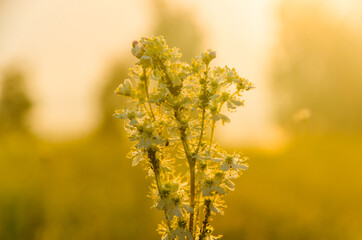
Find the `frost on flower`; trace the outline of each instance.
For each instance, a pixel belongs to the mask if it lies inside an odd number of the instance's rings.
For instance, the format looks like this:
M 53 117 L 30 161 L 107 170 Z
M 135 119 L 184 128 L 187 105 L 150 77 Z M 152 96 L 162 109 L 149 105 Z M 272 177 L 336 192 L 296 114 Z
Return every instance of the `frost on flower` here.
M 211 67 L 212 60 L 216 58 L 216 52 L 210 49 L 193 58 L 190 64 L 182 61 L 179 49 L 169 47 L 164 38 L 160 37 L 145 37 L 138 41 L 133 41 L 131 51 L 137 60 L 134 67 L 129 69 L 128 78 L 117 87 L 115 93 L 129 100 L 128 108 L 122 108 L 115 111 L 114 116 L 124 121 L 126 131 L 133 145 L 128 156 L 131 160 L 133 166 L 140 165 L 147 171 L 147 175 L 152 179 L 151 192 L 150 196 L 154 202 L 154 207 L 162 211 L 164 218 L 157 231 L 161 234 L 162 240 L 185 239 L 192 239 L 199 240 L 206 239 L 213 240 L 222 237 L 213 235 L 212 219 L 215 214 L 223 214 L 226 207 L 224 198 L 227 193 L 235 189 L 235 181 L 248 167 L 245 156 L 238 153 L 230 154 L 217 146 L 213 140 L 215 129 L 220 123 L 224 124 L 230 122 L 227 112 L 236 110 L 245 105 L 241 95 L 254 87 L 252 83 L 240 76 L 234 68 L 224 67 Z

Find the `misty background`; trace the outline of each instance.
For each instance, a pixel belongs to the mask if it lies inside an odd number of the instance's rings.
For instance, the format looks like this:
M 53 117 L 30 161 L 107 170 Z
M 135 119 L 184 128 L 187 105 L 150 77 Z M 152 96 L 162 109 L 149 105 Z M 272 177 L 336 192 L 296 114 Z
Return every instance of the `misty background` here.
M 186 62 L 208 48 L 216 49 L 217 57 L 214 65 L 226 65 L 236 68 L 240 74 L 255 83 L 256 88 L 247 95 L 245 107 L 232 115 L 230 124 L 218 128 L 217 141 L 229 151 L 242 150 L 250 159 L 250 169 L 237 181 L 236 190 L 226 198 L 228 207 L 224 216 L 215 216 L 215 233 L 223 234 L 225 239 L 344 239 L 361 239 L 362 191 L 360 172 L 362 156 L 362 20 L 360 15 L 362 4 L 357 1 L 310 1 L 262 0 L 253 2 L 227 1 L 164 1 L 160 0 L 118 1 L 76 1 L 15 0 L 10 2 L 0 0 L 0 240 L 111 239 L 158 239 L 156 228 L 162 217 L 152 206 L 151 200 L 147 198 L 149 181 L 141 168 L 133 168 L 125 156 L 130 146 L 123 129 L 123 122 L 112 117 L 114 109 L 126 106 L 122 98 L 113 94 L 113 90 L 126 78 L 127 70 L 137 61 L 130 53 L 132 41 L 151 35 L 164 35 L 169 45 L 179 47 Z

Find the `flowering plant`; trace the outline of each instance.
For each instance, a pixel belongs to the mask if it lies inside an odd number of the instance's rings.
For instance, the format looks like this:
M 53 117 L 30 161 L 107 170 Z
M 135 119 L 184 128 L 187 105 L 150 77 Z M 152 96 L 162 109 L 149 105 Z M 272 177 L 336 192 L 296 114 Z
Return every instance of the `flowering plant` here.
M 115 117 L 126 120 L 125 128 L 128 132 L 130 139 L 134 144 L 128 156 L 132 161 L 132 165 L 142 165 L 153 179 L 150 196 L 154 199 L 154 207 L 164 212 L 164 219 L 157 229 L 162 236 L 162 240 L 181 239 L 217 239 L 222 236 L 213 236 L 213 229 L 210 223 L 214 214 L 222 214 L 226 206 L 223 198 L 228 191 L 235 190 L 233 181 L 249 166 L 244 162 L 248 159 L 242 154 L 229 154 L 220 148 L 213 142 L 215 126 L 219 122 L 223 123 L 231 121 L 221 110 L 234 110 L 238 107 L 244 105 L 244 101 L 240 100 L 241 93 L 253 88 L 252 84 L 244 78 L 239 76 L 235 70 L 227 67 L 220 67 L 210 68 L 210 63 L 216 56 L 216 51 L 207 50 L 197 57 L 190 64 L 180 61 L 181 55 L 178 48 L 169 48 L 162 36 L 158 37 L 142 38 L 139 42 L 133 41 L 132 54 L 139 59 L 134 68 L 129 68 L 129 78 L 114 91 L 119 95 L 127 97 L 130 101 L 131 108 L 115 110 Z M 182 166 L 188 166 L 187 172 Z

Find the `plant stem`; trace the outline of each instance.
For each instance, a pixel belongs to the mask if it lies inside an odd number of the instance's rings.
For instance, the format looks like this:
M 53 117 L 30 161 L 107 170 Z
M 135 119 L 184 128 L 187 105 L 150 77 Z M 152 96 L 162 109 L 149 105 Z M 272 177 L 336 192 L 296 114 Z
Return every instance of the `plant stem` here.
M 160 180 L 158 174 L 157 175 L 154 171 L 155 175 L 156 183 L 160 197 L 162 198 L 161 195 L 162 197 L 161 192 L 161 185 Z M 171 226 L 170 221 L 165 208 L 163 210 L 165 217 L 167 225 L 170 231 L 171 231 Z
M 207 109 L 203 108 L 202 116 L 202 120 L 201 131 L 199 141 L 197 147 L 195 151 L 195 155 L 197 155 L 199 151 L 201 144 L 204 131 L 205 119 L 205 114 L 206 110 Z
M 208 73 L 209 67 L 207 63 L 205 73 L 205 78 L 203 84 L 202 92 L 203 96 L 202 103 L 202 114 L 201 127 L 201 131 L 199 141 L 197 147 L 195 151 L 195 155 L 197 155 L 199 151 L 201 144 L 204 131 L 205 119 L 206 108 L 208 104 L 209 99 L 208 98 L 207 89 L 207 85 Z
M 193 232 L 194 224 L 195 196 L 195 177 L 196 173 L 195 164 L 195 160 L 191 155 L 190 153 L 188 144 L 185 138 L 184 137 L 186 136 L 181 136 L 181 138 L 184 148 L 184 150 L 188 160 L 190 172 L 190 205 L 193 210 L 190 214 L 189 225 L 189 229 L 190 233 L 194 236 Z M 181 133 L 181 135 L 186 135 L 183 133 Z
M 154 173 L 158 192 L 161 199 L 163 198 L 163 196 L 161 191 L 161 187 L 160 170 L 160 163 L 159 159 L 156 158 L 156 151 L 152 150 L 152 148 L 149 148 L 148 151 L 148 157 L 150 158 L 150 162 L 152 166 L 152 169 Z M 171 226 L 170 221 L 165 208 L 163 208 L 164 213 L 167 225 L 170 231 L 171 231 Z
M 174 113 L 175 119 L 179 122 L 180 126 L 180 136 L 183 146 L 186 157 L 188 161 L 190 172 L 190 205 L 193 210 L 190 214 L 189 225 L 189 229 L 190 233 L 194 236 L 193 232 L 194 226 L 194 216 L 195 196 L 195 177 L 196 173 L 195 164 L 195 158 L 191 155 L 189 146 L 187 142 L 186 129 L 187 127 L 182 125 L 182 122 L 178 113 L 179 113 L 179 109 L 174 108 Z
M 195 162 L 192 162 L 190 165 L 190 191 L 191 189 L 190 196 L 191 206 L 193 210 L 194 211 L 190 213 L 190 218 L 189 229 L 190 233 L 194 236 L 193 230 L 194 228 L 194 220 L 195 202 Z
M 148 150 L 148 155 L 151 161 L 151 163 L 153 166 L 153 170 L 155 177 L 158 192 L 161 198 L 162 198 L 161 189 L 160 170 L 160 163 L 159 159 L 156 159 L 156 151 L 153 151 L 150 147 Z M 147 69 L 143 68 L 143 79 L 145 84 L 145 88 L 147 99 L 148 101 L 149 99 L 148 84 L 148 80 L 146 70 Z M 165 216 L 166 220 L 169 230 L 171 230 L 171 227 L 169 218 L 167 214 L 166 209 L 163 209 Z M 156 121 L 156 119 L 153 112 L 152 105 L 150 102 L 148 102 L 150 110 L 152 116 L 154 121 Z
M 177 120 L 180 125 L 180 135 L 184 150 L 185 154 L 187 158 L 190 170 L 190 202 L 191 208 L 194 210 L 190 213 L 189 226 L 189 230 L 193 237 L 194 237 L 194 232 L 193 234 L 194 226 L 194 218 L 195 196 L 195 177 L 196 173 L 195 166 L 195 158 L 191 155 L 190 148 L 187 142 L 187 137 L 185 132 L 187 127 L 182 122 L 179 116 L 179 109 L 174 108 L 174 115 L 176 120 Z M 166 68 L 162 62 L 160 62 L 159 65 L 161 70 L 162 70 L 165 75 L 163 79 L 170 93 L 174 96 L 175 96 L 179 95 L 181 91 L 182 85 L 175 86 L 170 78 L 167 73 Z
M 146 70 L 147 69 L 143 68 L 143 78 L 145 85 L 145 89 L 147 98 L 147 102 L 149 99 L 148 84 L 148 80 L 146 72 Z M 152 106 L 150 102 L 148 102 L 151 114 L 154 120 L 155 120 L 155 116 L 153 112 Z
M 212 122 L 211 133 L 209 147 L 209 151 L 210 151 L 212 146 L 214 135 L 214 133 L 216 121 L 214 121 Z
M 209 202 L 205 202 L 206 206 L 205 211 L 205 218 L 203 222 L 203 226 L 201 232 L 201 234 L 199 236 L 199 240 L 203 240 L 206 235 L 206 233 L 207 229 L 206 229 L 209 223 L 209 218 L 211 214 L 211 208 L 210 210 L 211 201 L 207 201 Z
M 200 208 L 201 210 L 200 205 L 200 193 L 197 193 L 197 201 L 196 199 L 197 206 L 196 219 L 195 226 L 199 226 L 200 212 Z M 197 230 L 196 228 L 195 230 Z

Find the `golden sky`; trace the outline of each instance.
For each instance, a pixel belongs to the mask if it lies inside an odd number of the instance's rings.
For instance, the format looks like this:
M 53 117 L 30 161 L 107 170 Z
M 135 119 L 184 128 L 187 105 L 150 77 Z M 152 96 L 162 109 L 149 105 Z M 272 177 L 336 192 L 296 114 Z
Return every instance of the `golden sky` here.
M 10 62 L 24 62 L 32 80 L 29 87 L 36 102 L 36 107 L 31 117 L 32 124 L 34 131 L 47 138 L 60 138 L 78 136 L 88 131 L 97 124 L 97 98 L 95 94 L 102 85 L 101 81 L 110 63 L 119 56 L 130 55 L 130 46 L 132 41 L 148 34 L 152 25 L 151 1 L 143 0 L 126 1 L 112 0 L 15 0 L 5 5 L 0 20 L 0 68 L 6 67 Z M 214 64 L 235 67 L 241 75 L 254 82 L 257 88 L 246 94 L 246 107 L 231 116 L 232 122 L 218 132 L 226 143 L 269 143 L 280 137 L 280 130 L 271 120 L 273 105 L 267 85 L 268 67 L 271 52 L 276 41 L 277 30 L 275 20 L 276 0 L 245 1 L 235 0 L 222 1 L 218 0 L 182 0 L 170 2 L 175 6 L 180 4 L 194 10 L 198 22 L 205 28 L 206 38 L 205 48 L 211 48 L 217 51 L 217 58 Z M 353 1 L 333 0 L 342 12 L 350 11 Z

